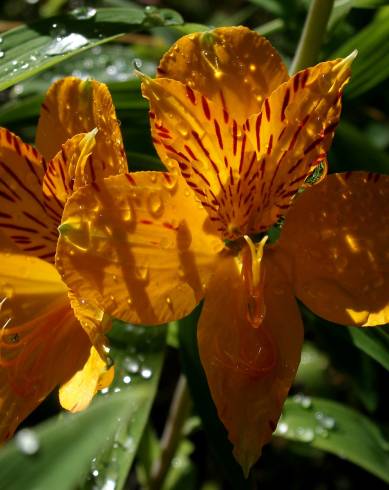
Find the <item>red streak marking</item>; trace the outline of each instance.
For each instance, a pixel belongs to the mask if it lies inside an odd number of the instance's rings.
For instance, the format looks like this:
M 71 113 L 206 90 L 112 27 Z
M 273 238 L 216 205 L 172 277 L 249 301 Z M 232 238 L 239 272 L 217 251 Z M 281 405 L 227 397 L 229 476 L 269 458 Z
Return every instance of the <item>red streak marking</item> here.
M 136 185 L 136 181 L 135 180 L 132 176 L 131 174 L 127 173 L 125 174 L 124 174 L 128 181 L 131 185 Z
M 10 196 L 2 191 L 0 189 L 0 196 L 6 199 L 11 202 L 16 202 L 14 198 L 11 196 Z
M 24 248 L 25 251 L 35 251 L 44 249 L 47 246 L 43 245 L 35 245 L 37 246 L 33 246 Z
M 197 132 L 193 131 L 192 132 L 192 133 L 198 145 L 199 145 L 203 152 L 210 162 L 212 166 L 217 174 L 219 173 L 219 170 L 216 164 L 210 157 L 209 151 L 205 148 Z
M 186 150 L 190 157 L 194 160 L 198 160 L 197 158 L 189 146 L 185 145 L 184 146 L 185 150 Z
M 234 119 L 233 124 L 233 153 L 235 157 L 237 150 L 237 123 Z
M 218 140 L 219 147 L 223 150 L 223 142 L 221 133 L 219 124 L 218 123 L 216 119 L 214 119 L 214 123 L 216 135 Z
M 147 220 L 140 220 L 139 222 L 142 224 L 149 225 L 153 224 L 153 221 Z
M 285 113 L 287 107 L 289 103 L 290 97 L 290 90 L 288 87 L 285 93 L 283 102 L 281 110 L 281 121 L 284 121 L 286 116 Z
M 335 131 L 336 126 L 338 125 L 338 121 L 337 121 L 333 123 L 328 126 L 324 129 L 324 133 L 325 135 L 332 132 L 334 129 Z
M 8 130 L 6 130 L 5 133 L 6 139 L 9 145 L 12 145 L 12 133 Z
M 92 182 L 91 186 L 92 184 L 92 187 L 97 191 L 95 192 L 100 192 L 101 190 L 97 183 L 98 182 Z
M 165 70 L 159 67 L 157 69 L 157 73 L 159 74 L 166 75 L 167 73 Z
M 296 162 L 297 163 L 288 170 L 288 174 L 290 174 L 294 172 L 301 163 L 303 160 L 303 158 L 301 158 Z
M 44 254 L 39 256 L 39 258 L 43 259 L 47 259 L 52 258 L 55 256 L 55 252 L 51 252 L 51 253 Z
M 250 173 L 253 166 L 254 162 L 256 159 L 256 154 L 254 153 L 252 158 L 249 164 L 249 166 L 244 176 L 244 179 L 246 179 Z
M 161 133 L 163 132 L 159 133 L 158 132 L 158 136 L 161 138 L 168 139 L 172 139 L 172 138 L 169 134 L 165 133 Z
M 20 231 L 25 231 L 31 233 L 38 234 L 38 231 L 34 229 L 26 227 L 19 226 L 11 224 L 4 223 L 0 223 L 0 227 L 5 228 L 12 229 Z
M 262 112 L 257 116 L 256 123 L 256 138 L 257 150 L 259 153 L 260 149 L 260 130 L 262 118 Z
M 163 226 L 168 229 L 172 230 L 177 231 L 178 227 L 173 226 L 171 223 L 165 222 L 161 224 L 163 225 Z
M 265 111 L 267 120 L 270 122 L 271 113 L 270 104 L 268 98 L 266 98 L 265 101 Z
M 47 225 L 37 218 L 29 213 L 25 211 L 23 211 L 23 214 L 28 218 L 46 229 Z
M 151 119 L 155 119 L 156 116 L 154 112 L 150 111 L 149 110 L 149 115 Z
M 321 143 L 324 138 L 323 134 L 322 136 L 320 136 L 304 149 L 304 153 L 305 155 L 309 153 L 312 150 L 318 145 Z
M 305 125 L 308 120 L 310 116 L 308 114 L 299 125 L 292 138 L 289 146 L 288 150 L 291 150 L 294 146 L 297 140 L 299 134 Z
M 202 108 L 205 116 L 209 121 L 211 116 L 209 106 L 207 101 L 205 97 L 203 95 L 201 99 L 202 101 Z
M 48 112 L 50 112 L 48 107 L 44 102 L 43 104 L 42 102 L 41 107 Z
M 240 160 L 239 169 L 239 173 L 241 173 L 243 167 L 245 152 L 246 138 L 246 134 L 244 134 L 242 141 L 241 153 Z
M 234 185 L 234 180 L 232 168 L 230 166 L 230 173 L 229 171 L 231 185 Z
M 189 86 L 186 86 L 186 92 L 189 99 L 192 104 L 194 105 L 196 104 L 196 100 L 194 92 Z
M 304 89 L 308 79 L 309 74 L 309 70 L 307 69 L 305 69 L 302 73 L 301 85 L 303 89 Z
M 224 156 L 224 163 L 226 168 L 230 167 L 229 166 L 228 160 L 226 156 Z
M 278 143 L 281 139 L 286 130 L 286 126 L 285 126 L 280 133 L 277 139 L 277 141 Z
M 88 162 L 90 170 L 92 182 L 96 180 L 96 176 L 93 162 L 92 155 L 90 155 L 88 159 Z M 65 189 L 66 187 L 65 181 L 64 180 Z M 62 175 L 62 171 L 61 169 L 61 173 Z
M 20 143 L 17 137 L 15 135 L 13 139 L 13 144 L 15 149 L 19 156 L 22 156 L 22 153 Z
M 205 183 L 206 185 L 210 187 L 210 183 L 206 177 L 197 169 L 194 167 L 192 168 L 194 173 L 198 175 Z
M 186 164 L 182 162 L 178 162 L 179 166 L 181 170 L 186 170 L 188 169 L 188 165 L 186 165 Z
M 374 175 L 373 182 L 375 183 L 381 178 L 381 174 L 375 173 Z

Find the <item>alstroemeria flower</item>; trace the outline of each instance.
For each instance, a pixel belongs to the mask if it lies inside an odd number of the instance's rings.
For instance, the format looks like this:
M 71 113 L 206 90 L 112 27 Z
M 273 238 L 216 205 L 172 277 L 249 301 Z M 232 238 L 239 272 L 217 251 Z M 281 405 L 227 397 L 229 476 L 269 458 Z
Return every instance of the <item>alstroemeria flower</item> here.
M 56 82 L 50 87 L 42 107 L 36 138 L 37 150 L 6 129 L 0 128 L 0 442 L 11 437 L 17 426 L 57 385 L 61 385 L 60 401 L 65 408 L 74 411 L 84 408 L 98 390 L 111 382 L 114 370 L 106 366 L 105 340 L 104 333 L 109 325 L 101 310 L 76 299 L 62 281 L 54 265 L 58 234 L 64 204 L 73 191 L 96 178 L 125 172 L 127 168 L 119 127 L 109 91 L 105 85 L 92 81 L 84 81 L 71 77 Z
M 286 239 L 281 240 L 278 252 L 267 244 L 266 231 L 279 220 L 293 203 L 291 215 L 299 214 L 298 224 L 314 229 L 311 221 L 314 211 L 306 217 L 298 209 L 318 190 L 314 209 L 321 209 L 317 221 L 317 242 L 308 242 L 314 256 L 321 247 L 322 216 L 330 212 L 325 209 L 327 188 L 344 182 L 341 194 L 331 190 L 331 206 L 345 204 L 344 218 L 348 224 L 353 215 L 347 200 L 354 196 L 353 179 L 343 180 L 331 176 L 324 183 L 297 196 L 298 191 L 320 162 L 324 160 L 339 118 L 342 90 L 350 75 L 350 59 L 325 62 L 289 77 L 279 56 L 264 38 L 246 28 L 222 28 L 203 34 L 193 34 L 180 39 L 163 58 L 155 81 L 144 77 L 143 93 L 150 100 L 152 132 L 157 151 L 170 172 L 140 172 L 102 179 L 75 192 L 65 206 L 56 262 L 64 280 L 77 296 L 114 316 L 133 323 L 156 324 L 184 317 L 204 298 L 204 303 L 198 327 L 199 350 L 212 395 L 234 447 L 234 454 L 246 473 L 259 456 L 263 445 L 270 439 L 298 366 L 303 338 L 303 328 L 294 292 L 305 301 L 305 284 L 319 284 L 319 278 L 306 276 L 301 287 L 297 285 L 298 268 L 286 269 L 284 263 L 292 255 L 293 225 L 286 225 Z M 342 288 L 342 278 L 351 274 L 355 262 L 346 259 L 352 250 L 344 246 L 337 251 L 344 254 L 343 275 L 339 275 L 332 251 L 323 251 L 323 264 L 333 270 L 332 281 Z M 362 227 L 349 232 L 358 245 L 370 249 L 357 258 L 359 268 L 385 263 L 369 245 L 374 239 L 374 234 L 362 245 L 357 236 L 366 230 Z M 384 192 L 385 177 L 379 180 L 375 177 L 365 184 L 365 174 L 355 176 L 362 202 L 371 185 Z M 358 302 L 348 303 L 344 294 L 345 301 L 332 309 L 342 311 L 348 323 L 352 323 Z M 341 228 L 333 231 L 340 243 L 348 232 Z M 339 299 L 336 294 L 327 298 L 334 306 Z M 306 301 L 315 312 L 317 302 Z M 363 310 L 369 311 L 371 305 L 363 303 Z M 372 307 L 382 306 L 378 300 Z M 322 307 L 317 313 L 326 314 Z

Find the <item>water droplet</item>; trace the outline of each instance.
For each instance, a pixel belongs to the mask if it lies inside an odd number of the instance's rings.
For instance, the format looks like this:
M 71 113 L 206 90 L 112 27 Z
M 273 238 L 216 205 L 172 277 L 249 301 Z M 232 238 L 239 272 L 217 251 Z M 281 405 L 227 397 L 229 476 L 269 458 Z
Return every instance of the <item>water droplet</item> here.
M 105 388 L 104 388 L 101 390 L 100 391 L 101 394 L 104 395 L 108 393 L 109 392 L 109 388 L 107 387 Z
M 39 450 L 40 446 L 38 437 L 34 431 L 30 429 L 22 429 L 16 434 L 15 439 L 15 443 L 19 450 L 23 453 L 27 455 L 32 455 L 36 454 Z
M 104 483 L 102 487 L 101 486 L 101 490 L 115 490 L 116 486 L 116 483 L 114 479 L 108 478 Z
M 277 427 L 276 432 L 276 433 L 281 434 L 285 434 L 287 433 L 289 428 L 287 423 L 285 422 L 280 422 Z
M 5 56 L 5 52 L 0 50 L 0 59 L 4 57 Z
M 2 286 L 1 290 L 3 294 L 4 294 L 6 298 L 10 299 L 13 297 L 14 293 L 14 289 L 12 285 L 7 283 L 6 283 Z
M 131 382 L 131 377 L 127 375 L 123 377 L 123 383 L 128 384 L 132 383 Z
M 70 51 L 78 49 L 88 44 L 88 39 L 82 35 L 76 33 L 72 33 L 63 37 L 59 36 L 50 44 L 46 52 L 47 55 L 52 56 L 64 54 Z
M 152 192 L 149 194 L 148 201 L 148 207 L 151 214 L 155 216 L 159 216 L 163 210 L 163 203 L 162 198 L 160 192 Z
M 304 395 L 304 394 L 298 393 L 300 394 L 296 394 L 293 398 L 294 401 L 299 404 L 304 408 L 310 408 L 312 405 L 312 401 L 310 397 Z
M 298 439 L 304 442 L 312 442 L 315 436 L 314 430 L 308 427 L 298 427 L 296 430 L 296 435 Z
M 70 12 L 71 15 L 77 19 L 80 20 L 92 19 L 96 14 L 96 9 L 89 7 L 87 7 L 83 6 L 85 7 L 80 7 Z
M 142 281 L 147 281 L 149 277 L 149 268 L 147 267 L 137 267 L 135 270 L 135 274 L 137 278 L 138 278 Z
M 96 469 L 92 471 L 92 476 L 96 478 L 97 476 L 98 478 L 99 473 L 100 472 Z
M 152 376 L 152 370 L 148 368 L 142 368 L 140 373 L 143 378 L 146 379 L 150 379 Z
M 328 438 L 329 435 L 328 430 L 320 426 L 319 426 L 315 428 L 315 434 L 319 436 L 324 438 Z
M 135 374 L 139 372 L 140 367 L 139 363 L 135 360 L 128 358 L 126 358 L 124 362 L 124 366 L 126 370 L 130 373 Z
M 254 64 L 250 64 L 249 68 L 251 72 L 255 72 L 256 70 L 256 65 Z
M 326 429 L 331 430 L 335 428 L 336 423 L 335 419 L 331 417 L 320 411 L 319 411 L 315 413 L 315 418 L 322 428 Z

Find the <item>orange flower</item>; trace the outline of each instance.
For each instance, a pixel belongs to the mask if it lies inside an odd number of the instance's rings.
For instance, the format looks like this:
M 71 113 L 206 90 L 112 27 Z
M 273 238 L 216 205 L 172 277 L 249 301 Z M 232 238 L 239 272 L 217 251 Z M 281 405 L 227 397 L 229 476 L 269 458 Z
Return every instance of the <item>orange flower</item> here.
M 11 437 L 17 426 L 58 384 L 62 385 L 60 392 L 60 401 L 65 408 L 75 411 L 85 408 L 97 390 L 111 383 L 114 369 L 107 369 L 104 333 L 110 324 L 101 310 L 76 299 L 61 280 L 53 264 L 56 251 L 58 233 L 57 228 L 60 223 L 64 204 L 71 193 L 83 184 L 92 182 L 96 178 L 127 171 L 120 131 L 110 95 L 105 85 L 93 81 L 87 82 L 74 78 L 66 78 L 53 84 L 49 90 L 42 107 L 35 143 L 41 153 L 4 128 L 0 129 L 0 374 L 0 442 Z M 93 162 L 90 156 L 93 147 Z
M 381 217 L 378 205 L 388 207 L 387 178 L 357 174 L 352 178 L 333 176 L 299 196 L 298 191 L 325 157 L 339 118 L 342 90 L 350 75 L 350 59 L 325 62 L 289 77 L 279 56 L 265 39 L 245 28 L 222 28 L 203 34 L 193 34 L 180 39 L 163 58 L 155 80 L 143 77 L 143 93 L 150 100 L 152 133 L 158 153 L 170 172 L 142 172 L 110 177 L 81 188 L 70 197 L 64 211 L 56 263 L 64 280 L 78 297 L 118 318 L 134 323 L 157 324 L 184 317 L 205 297 L 198 328 L 199 351 L 213 398 L 234 446 L 234 454 L 246 473 L 259 456 L 263 445 L 270 439 L 298 366 L 303 336 L 302 324 L 294 293 L 315 311 L 336 321 L 359 324 L 361 304 L 364 313 L 362 324 L 384 319 L 386 275 L 379 275 L 382 289 L 373 304 L 367 295 L 338 296 L 338 290 L 362 284 L 354 280 L 354 266 L 357 259 L 360 278 L 388 267 L 388 256 L 378 252 L 387 241 L 387 231 L 382 232 L 376 249 L 371 247 L 375 234 L 363 239 L 364 232 L 378 229 L 377 220 L 365 221 L 371 229 L 351 224 L 366 216 L 365 193 L 382 193 L 378 204 L 370 198 L 372 212 Z M 293 202 L 282 238 L 277 246 L 268 246 L 266 233 L 287 211 Z M 331 278 L 324 283 L 328 306 L 324 309 L 318 293 L 323 269 Z M 322 257 L 318 266 L 306 267 L 298 252 L 307 248 L 313 253 L 307 262 Z M 331 216 L 338 204 L 345 204 L 344 217 Z M 360 214 L 354 219 L 351 209 L 355 200 Z M 336 254 L 342 255 L 342 274 L 335 259 Z M 346 243 L 355 243 L 361 253 L 349 258 L 356 251 Z M 317 215 L 316 233 L 310 218 Z M 336 217 L 343 226 L 335 230 Z M 301 284 L 297 281 L 301 269 L 303 273 Z M 306 201 L 313 211 L 305 212 Z

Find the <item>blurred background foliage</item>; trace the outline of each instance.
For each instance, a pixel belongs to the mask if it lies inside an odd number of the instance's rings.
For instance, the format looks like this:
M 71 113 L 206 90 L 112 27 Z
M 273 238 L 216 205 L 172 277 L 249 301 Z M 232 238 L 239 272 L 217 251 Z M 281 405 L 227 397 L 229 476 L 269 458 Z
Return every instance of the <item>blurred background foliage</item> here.
M 321 320 L 302 307 L 306 330 L 306 337 L 299 371 L 274 438 L 253 470 L 248 481 L 244 481 L 239 467 L 234 462 L 224 429 L 218 421 L 199 360 L 196 345 L 196 312 L 182 322 L 164 327 L 143 328 L 117 323 L 110 336 L 117 370 L 115 384 L 96 399 L 89 411 L 74 416 L 60 415 L 56 395 L 48 399 L 25 423 L 13 442 L 0 452 L 0 489 L 116 489 L 157 488 L 150 480 L 153 464 L 161 452 L 159 441 L 181 370 L 187 375 L 193 401 L 187 400 L 182 416 L 183 430 L 177 437 L 175 448 L 163 486 L 164 490 L 272 488 L 323 490 L 385 489 L 389 482 L 389 327 L 366 330 L 343 328 Z M 295 52 L 310 0 L 190 0 L 150 1 L 104 0 L 85 2 L 77 0 L 3 0 L 0 7 L 0 94 L 0 123 L 32 143 L 42 98 L 49 84 L 61 76 L 93 77 L 108 84 L 116 106 L 131 169 L 161 168 L 150 139 L 146 101 L 141 97 L 138 80 L 133 75 L 134 66 L 153 76 L 160 57 L 175 39 L 186 33 L 206 29 L 210 26 L 245 25 L 267 36 L 289 64 Z M 357 47 L 359 54 L 353 65 L 353 78 L 345 93 L 342 119 L 329 155 L 330 171 L 361 170 L 389 172 L 389 0 L 336 0 L 320 55 L 322 60 L 348 54 Z M 33 22 L 30 31 L 3 34 L 13 27 Z M 70 32 L 77 32 L 76 43 L 64 46 L 61 40 Z M 99 8 L 110 8 L 108 14 L 101 14 Z

